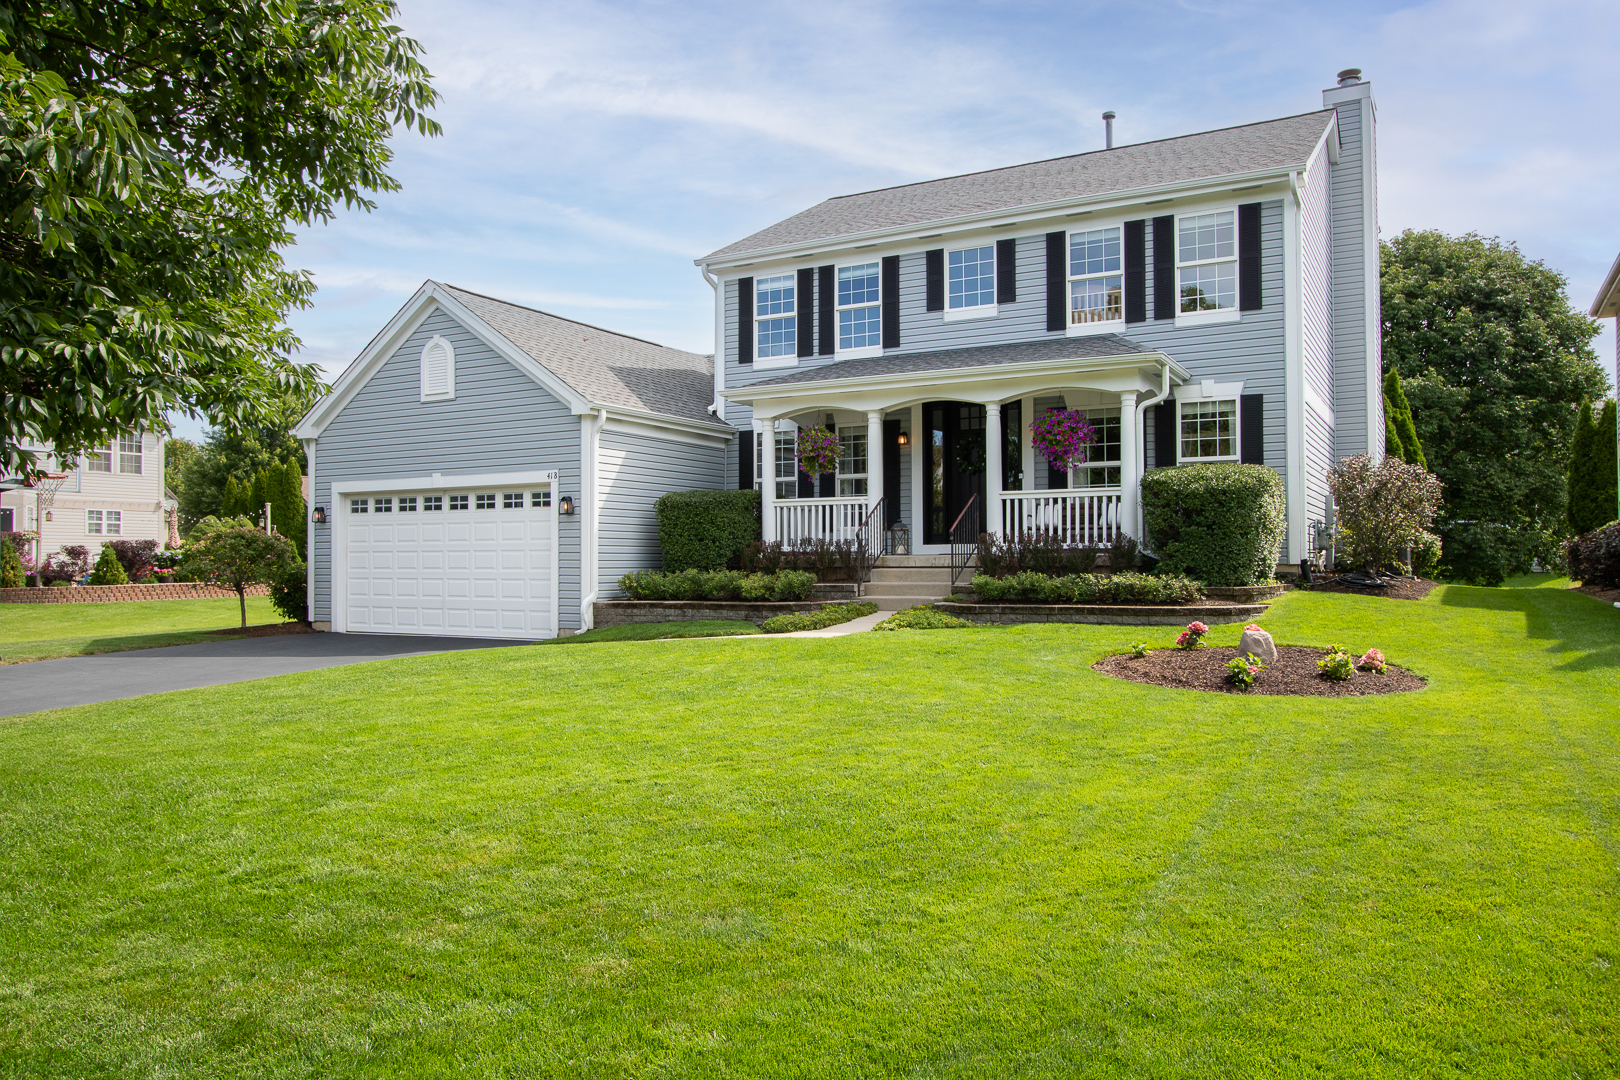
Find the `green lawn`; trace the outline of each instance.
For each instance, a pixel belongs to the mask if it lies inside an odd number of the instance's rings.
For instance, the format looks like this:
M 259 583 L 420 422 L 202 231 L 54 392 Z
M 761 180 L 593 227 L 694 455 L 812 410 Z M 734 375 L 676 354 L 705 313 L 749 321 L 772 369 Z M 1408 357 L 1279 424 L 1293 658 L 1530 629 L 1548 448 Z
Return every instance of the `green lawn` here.
M 0 604 L 0 664 L 216 640 L 229 635 L 210 634 L 210 630 L 241 626 L 241 610 L 237 598 L 65 604 Z M 249 626 L 284 621 L 265 597 L 248 597 L 247 616 Z
M 1139 636 L 1167 646 L 1176 628 L 1038 626 L 783 640 L 752 647 L 704 640 L 447 653 L 0 720 L 0 1076 L 329 1077 L 1608 1077 L 1620 1070 L 1620 612 L 1591 598 L 1522 581 L 1513 589 L 1441 588 L 1422 603 L 1294 592 L 1261 621 L 1284 644 L 1375 646 L 1432 680 L 1421 693 L 1362 699 L 1251 698 L 1163 690 L 1099 677 L 1088 664 Z M 1213 629 L 1213 644 L 1235 644 L 1234 626 Z
M 603 642 L 658 640 L 670 639 L 754 635 L 762 632 L 753 623 L 742 620 L 690 620 L 682 621 L 635 624 L 600 628 L 569 636 L 553 639 L 549 643 L 561 644 Z

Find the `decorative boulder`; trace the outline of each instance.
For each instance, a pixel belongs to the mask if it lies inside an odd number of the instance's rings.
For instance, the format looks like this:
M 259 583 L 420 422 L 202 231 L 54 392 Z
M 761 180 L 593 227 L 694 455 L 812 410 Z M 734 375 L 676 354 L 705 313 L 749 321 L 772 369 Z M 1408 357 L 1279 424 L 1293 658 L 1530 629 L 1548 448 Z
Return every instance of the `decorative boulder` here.
M 1245 627 L 1239 645 L 1239 653 L 1252 655 L 1269 665 L 1276 661 L 1276 647 L 1270 634 L 1256 626 Z

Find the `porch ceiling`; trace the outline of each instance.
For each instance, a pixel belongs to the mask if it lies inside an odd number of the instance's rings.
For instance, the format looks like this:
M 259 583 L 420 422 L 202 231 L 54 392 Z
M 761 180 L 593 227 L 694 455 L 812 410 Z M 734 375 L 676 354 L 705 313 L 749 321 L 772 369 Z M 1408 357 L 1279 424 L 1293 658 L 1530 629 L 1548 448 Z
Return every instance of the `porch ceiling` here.
M 1170 357 L 1122 336 L 1106 335 L 894 355 L 848 361 L 724 389 L 728 399 L 752 406 L 757 414 L 780 416 L 811 404 L 863 409 L 890 408 L 927 397 L 949 396 L 976 401 L 1002 400 L 1050 387 L 1083 387 L 1106 392 L 1152 392 L 1190 380 L 1190 373 Z

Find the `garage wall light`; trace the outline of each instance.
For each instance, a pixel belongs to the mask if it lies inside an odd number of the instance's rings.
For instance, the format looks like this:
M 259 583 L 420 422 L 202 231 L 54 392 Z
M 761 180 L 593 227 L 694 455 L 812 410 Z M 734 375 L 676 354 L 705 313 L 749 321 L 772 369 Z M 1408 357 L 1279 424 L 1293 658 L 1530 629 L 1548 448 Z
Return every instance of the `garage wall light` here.
M 327 515 L 326 508 L 322 506 L 315 506 L 313 513 L 313 521 L 317 524 L 325 524 L 327 521 Z
M 560 500 L 558 504 L 558 513 L 565 516 L 573 516 L 575 513 L 575 503 L 573 497 L 565 495 Z

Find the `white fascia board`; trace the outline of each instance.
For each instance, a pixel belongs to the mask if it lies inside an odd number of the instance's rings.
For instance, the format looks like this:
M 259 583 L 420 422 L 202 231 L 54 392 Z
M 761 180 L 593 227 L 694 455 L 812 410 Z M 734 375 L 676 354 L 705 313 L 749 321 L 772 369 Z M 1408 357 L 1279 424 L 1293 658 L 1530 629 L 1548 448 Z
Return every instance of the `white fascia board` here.
M 1620 257 L 1617 257 L 1609 271 L 1589 310 L 1589 315 L 1595 318 L 1612 317 L 1620 314 Z
M 586 399 L 476 315 L 436 282 L 429 280 L 414 294 L 339 378 L 328 396 L 316 404 L 292 432 L 298 439 L 317 438 L 400 346 L 436 308 L 442 308 L 468 331 L 549 392 L 576 414 L 589 411 L 593 408 Z
M 736 434 L 736 429 L 728 426 L 724 428 L 690 425 L 680 426 L 663 423 L 661 417 L 619 413 L 608 409 L 606 431 L 643 438 L 658 438 L 711 448 L 723 448 Z
M 974 229 L 1024 225 L 1034 228 L 1034 220 L 1043 217 L 1059 218 L 1079 210 L 1100 211 L 1122 207 L 1152 199 L 1201 197 L 1227 192 L 1235 188 L 1260 186 L 1273 182 L 1286 182 L 1291 172 L 1302 170 L 1307 162 L 1229 174 L 1192 182 L 1180 181 L 1104 193 L 1091 198 L 1057 200 L 955 216 L 894 228 L 878 229 L 753 250 L 711 261 L 707 258 L 694 260 L 695 265 L 716 273 L 778 259 L 820 257 L 843 247 L 878 242 L 907 243 L 935 237 L 945 231 L 960 232 Z
M 334 503 L 340 495 L 359 493 L 435 490 L 444 491 L 457 488 L 542 485 L 555 483 L 560 477 L 559 470 L 528 470 L 524 471 L 466 474 L 447 474 L 435 473 L 425 477 L 368 481 L 362 480 L 335 482 L 330 485 Z
M 590 413 L 606 412 L 610 419 L 621 419 L 626 422 L 651 427 L 656 427 L 691 434 L 708 436 L 724 441 L 734 437 L 736 429 L 723 421 L 702 422 L 645 411 L 628 409 L 617 406 L 592 403 L 583 411 Z

